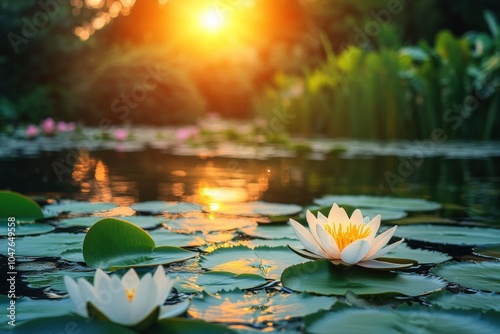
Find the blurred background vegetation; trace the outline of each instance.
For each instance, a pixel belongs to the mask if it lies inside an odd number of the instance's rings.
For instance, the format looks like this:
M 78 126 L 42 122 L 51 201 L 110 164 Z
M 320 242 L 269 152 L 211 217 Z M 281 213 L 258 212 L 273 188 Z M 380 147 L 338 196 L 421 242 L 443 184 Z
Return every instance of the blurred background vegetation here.
M 97 126 L 105 119 L 116 125 L 124 124 L 173 125 L 194 123 L 200 116 L 215 112 L 226 118 L 249 119 L 261 117 L 270 121 L 281 115 L 283 128 L 293 135 L 381 139 L 430 138 L 435 129 L 441 129 L 449 139 L 499 139 L 500 114 L 500 33 L 497 19 L 500 15 L 500 0 L 355 0 L 109 0 L 4 0 L 0 5 L 0 29 L 3 40 L 0 47 L 0 124 L 18 126 L 35 123 L 46 117 Z M 202 12 L 213 8 L 224 17 L 226 26 L 214 32 L 198 23 Z

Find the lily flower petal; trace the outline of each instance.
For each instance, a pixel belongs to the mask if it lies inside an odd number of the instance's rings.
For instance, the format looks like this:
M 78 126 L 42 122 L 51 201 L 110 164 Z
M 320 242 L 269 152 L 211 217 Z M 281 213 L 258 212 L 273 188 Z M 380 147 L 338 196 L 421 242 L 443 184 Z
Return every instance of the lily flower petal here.
M 330 210 L 328 217 L 328 221 L 334 221 L 340 223 L 346 223 L 350 220 L 347 214 L 344 209 L 340 208 L 335 202 Z
M 316 242 L 319 242 L 319 239 L 316 233 L 316 226 L 319 224 L 318 219 L 318 218 L 313 215 L 308 209 L 306 212 L 306 219 L 308 223 L 309 229 Z
M 64 276 L 64 282 L 68 292 L 70 298 L 73 304 L 75 305 L 76 309 L 76 313 L 84 317 L 87 317 L 88 315 L 86 304 L 86 302 L 81 293 L 78 285 L 73 279 L 68 276 Z
M 370 249 L 370 243 L 365 240 L 361 239 L 353 242 L 344 248 L 341 253 L 341 258 L 343 262 L 349 265 L 355 264 L 365 257 L 365 256 Z
M 101 304 L 97 306 L 104 315 L 110 320 L 114 322 L 126 325 L 130 325 L 135 323 L 131 317 L 131 307 L 124 287 L 120 280 L 116 275 L 112 275 L 110 280 L 104 284 L 101 290 L 99 291 Z
M 370 256 L 365 258 L 367 260 L 372 260 L 383 256 L 394 249 L 401 244 L 404 240 L 404 238 L 402 238 L 402 239 L 381 249 L 374 254 Z
M 299 240 L 304 246 L 308 250 L 311 252 L 324 257 L 329 257 L 318 244 L 318 243 L 314 238 L 310 232 L 302 225 L 293 219 L 289 219 L 290 223 L 295 233 Z
M 333 237 L 325 230 L 323 226 L 317 224 L 316 228 L 317 228 L 316 232 L 319 238 L 320 244 L 324 251 L 328 253 L 331 258 L 340 258 L 341 254 L 340 250 Z
M 136 289 L 138 287 L 140 283 L 140 279 L 138 275 L 135 270 L 131 269 L 130 268 L 122 278 L 121 281 L 124 286 L 124 288 L 129 290 Z
M 153 282 L 152 275 L 148 273 L 143 276 L 135 292 L 134 297 L 131 302 L 131 313 L 130 317 L 133 324 L 137 324 L 144 318 L 152 312 L 154 308 L 159 305 L 156 303 L 151 303 L 151 300 L 156 300 L 157 294 L 157 286 Z
M 350 222 L 351 222 L 357 225 L 364 224 L 364 219 L 362 214 L 360 210 L 359 209 L 355 209 L 350 218 Z
M 373 241 L 370 251 L 366 254 L 366 258 L 370 257 L 376 253 L 388 243 L 394 234 L 396 230 L 397 226 L 393 226 L 393 227 L 385 231 L 381 234 L 376 237 Z

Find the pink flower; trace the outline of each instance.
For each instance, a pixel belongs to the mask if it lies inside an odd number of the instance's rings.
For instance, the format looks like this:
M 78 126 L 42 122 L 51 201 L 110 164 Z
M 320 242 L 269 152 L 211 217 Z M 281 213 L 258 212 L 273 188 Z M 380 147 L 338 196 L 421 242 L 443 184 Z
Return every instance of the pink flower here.
M 48 136 L 54 135 L 56 130 L 56 126 L 54 121 L 52 118 L 48 118 L 44 120 L 43 119 L 41 126 L 43 133 Z
M 25 131 L 26 136 L 30 139 L 31 139 L 35 138 L 38 134 L 39 130 L 37 126 L 32 124 L 31 124 L 29 125 L 28 125 Z
M 115 140 L 120 141 L 124 141 L 127 139 L 128 135 L 127 129 L 119 128 L 114 131 L 114 136 Z
M 67 124 L 63 121 L 59 121 L 57 124 L 57 128 L 58 132 L 62 132 L 63 133 L 68 131 L 68 129 Z
M 188 126 L 180 128 L 179 128 L 176 133 L 176 138 L 178 142 L 182 143 L 189 139 L 193 138 L 198 136 L 200 132 L 199 128 L 195 126 Z

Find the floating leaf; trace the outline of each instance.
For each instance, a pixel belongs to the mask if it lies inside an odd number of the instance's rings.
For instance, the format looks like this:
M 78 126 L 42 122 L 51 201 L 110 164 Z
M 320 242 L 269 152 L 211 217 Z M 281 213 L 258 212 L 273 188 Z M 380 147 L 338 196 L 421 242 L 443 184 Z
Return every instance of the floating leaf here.
M 15 319 L 16 329 L 22 323 L 29 320 L 37 318 L 45 318 L 47 317 L 68 314 L 72 308 L 72 304 L 69 298 L 55 300 L 37 299 L 33 299 L 25 297 L 21 297 L 15 300 L 15 306 L 16 310 Z M 2 310 L 6 310 L 10 305 L 10 298 L 4 295 L 0 295 L 0 306 Z M 30 333 L 40 333 L 40 331 L 34 331 Z M 2 324 L 6 323 L 2 320 Z
M 353 267 L 346 269 L 340 269 L 325 260 L 319 260 L 317 261 L 311 261 L 289 267 L 283 273 L 281 277 L 282 284 L 288 288 L 298 291 L 308 292 L 326 295 L 343 295 L 350 291 L 359 295 L 381 294 L 386 293 L 416 296 L 439 290 L 446 286 L 445 282 L 439 279 L 413 274 L 377 271 L 359 267 Z
M 37 333 L 81 333 L 104 334 L 114 333 L 127 334 L 137 334 L 137 332 L 122 326 L 107 322 L 100 321 L 95 319 L 89 322 L 89 319 L 80 317 L 75 315 L 69 315 L 50 317 L 48 315 L 42 318 L 37 318 L 16 326 L 12 333 L 24 333 L 28 334 Z
M 264 323 L 272 321 L 287 320 L 291 318 L 304 316 L 322 309 L 328 309 L 336 302 L 336 298 L 328 297 L 315 296 L 303 293 L 299 294 L 288 294 L 277 292 L 271 293 L 261 290 L 255 293 L 245 293 L 239 290 L 234 290 L 227 292 L 222 292 L 215 296 L 204 293 L 201 298 L 194 298 L 188 313 L 192 317 L 214 322 L 222 322 L 255 324 Z
M 44 218 L 44 213 L 43 215 L 42 209 L 37 203 L 30 198 L 19 193 L 5 190 L 0 190 L 0 203 L 3 203 L 0 207 L 0 220 L 3 226 L 3 222 L 6 221 L 10 217 L 14 217 L 16 220 L 16 222 L 27 221 L 32 221 Z
M 487 293 L 479 291 L 479 292 L 471 294 L 472 293 L 463 293 L 453 294 L 449 292 L 442 292 L 432 296 L 427 301 L 444 309 L 475 309 L 490 310 L 500 312 L 500 295 L 491 293 Z
M 331 334 L 333 329 L 341 329 L 340 333 L 344 334 L 373 333 L 443 333 L 466 334 L 474 333 L 489 334 L 497 334 L 500 322 L 492 316 L 487 316 L 477 312 L 463 311 L 451 311 L 436 310 L 428 311 L 423 309 L 407 310 L 398 310 L 374 308 L 339 308 L 332 311 L 319 312 L 305 318 L 306 333 L 323 334 Z
M 402 219 L 398 219 L 397 224 L 398 225 L 424 224 L 457 224 L 457 221 L 453 220 L 453 219 L 441 217 L 433 216 L 414 216 L 412 217 L 407 217 Z M 364 209 L 363 212 L 364 214 Z
M 203 232 L 228 231 L 236 229 L 240 229 L 244 227 L 257 226 L 257 224 L 254 220 L 246 219 L 238 219 L 220 218 L 216 219 L 200 218 L 184 218 L 168 221 L 167 224 L 170 228 L 178 232 L 192 233 L 193 232 Z
M 124 216 L 118 218 L 124 220 L 125 220 L 144 229 L 148 229 L 156 227 L 167 221 L 167 219 L 162 217 L 142 216 Z M 75 217 L 77 218 L 64 219 L 59 222 L 59 225 L 63 227 L 71 227 L 75 226 L 84 227 L 89 227 L 91 226 L 101 219 L 101 217 Z
M 117 207 L 115 204 L 109 203 L 100 203 L 77 201 L 64 201 L 58 204 L 52 204 L 44 207 L 49 211 L 51 211 L 60 213 L 67 212 L 74 214 L 85 214 L 106 211 L 113 209 Z
M 323 206 L 332 206 L 335 202 L 340 206 L 351 206 L 357 208 L 391 209 L 409 211 L 433 211 L 441 208 L 441 204 L 423 199 L 409 198 L 386 197 L 358 195 L 341 195 L 337 196 L 327 195 L 322 198 L 313 200 L 315 204 Z
M 262 276 L 253 274 L 241 274 L 237 275 L 229 272 L 212 271 L 199 275 L 195 283 L 204 289 L 207 293 L 215 293 L 224 290 L 243 289 L 247 289 L 255 287 L 263 284 L 267 282 Z
M 242 246 L 228 248 L 220 248 L 202 257 L 199 264 L 204 268 L 217 271 L 225 271 L 237 274 L 255 274 L 266 278 L 277 279 L 285 268 L 293 264 L 304 262 L 305 259 L 295 254 L 285 247 L 257 247 L 253 249 Z
M 47 233 L 52 231 L 56 228 L 52 225 L 41 223 L 28 223 L 24 224 L 17 224 L 14 231 L 16 236 L 34 235 Z M 0 226 L 0 236 L 8 236 L 9 231 L 8 229 L 8 225 L 2 223 Z
M 403 243 L 387 254 L 385 257 L 390 258 L 402 258 L 411 259 L 416 261 L 420 264 L 435 264 L 444 262 L 451 259 L 452 257 L 446 254 L 440 252 L 421 249 L 413 249 L 409 247 L 406 243 Z
M 156 326 L 149 330 L 148 329 L 148 334 L 163 334 L 167 333 L 172 334 L 197 334 L 201 333 L 206 334 L 236 334 L 237 332 L 233 330 L 222 325 L 216 324 L 211 323 L 199 320 L 179 318 L 168 318 L 158 321 Z
M 164 229 L 160 230 L 155 230 L 150 232 L 151 237 L 152 237 L 157 245 L 164 245 L 182 247 L 199 247 L 210 243 L 225 242 L 232 240 L 235 236 L 235 234 L 229 233 L 203 234 L 202 233 L 186 234 L 178 233 Z
M 258 215 L 267 216 L 292 216 L 298 214 L 302 211 L 302 207 L 298 205 L 292 204 L 271 203 L 260 201 L 255 202 L 235 203 L 225 203 L 219 204 L 216 208 L 212 206 L 207 206 L 202 209 L 206 212 L 215 212 L 223 214 L 245 216 L 254 216 Z
M 76 248 L 74 249 L 69 249 L 65 251 L 60 254 L 61 258 L 67 261 L 76 262 L 85 262 L 83 256 L 83 252 L 81 248 Z
M 500 229 L 473 227 L 442 225 L 431 225 L 416 225 L 398 226 L 394 236 L 403 237 L 412 240 L 444 244 L 463 245 L 482 245 L 498 243 L 500 239 Z
M 246 227 L 242 228 L 241 231 L 250 236 L 258 238 L 269 239 L 280 239 L 297 240 L 297 237 L 294 232 L 291 226 L 288 223 L 283 225 L 262 225 Z
M 449 281 L 459 284 L 465 287 L 481 290 L 495 292 L 500 292 L 500 262 L 495 261 L 493 262 L 472 262 L 450 263 L 441 265 L 432 269 L 432 272 L 437 275 L 444 278 Z
M 133 224 L 122 220 L 111 218 L 106 218 L 99 221 L 91 227 L 85 237 L 83 244 L 83 256 L 86 263 L 90 266 L 98 268 L 107 268 L 113 270 L 126 267 L 153 266 L 182 261 L 193 257 L 197 254 L 180 248 L 166 246 L 156 247 L 155 243 L 149 234 L 140 228 Z
M 64 276 L 69 276 L 75 279 L 82 277 L 88 279 L 86 280 L 92 282 L 96 271 L 72 271 L 62 270 L 57 272 L 36 272 L 23 274 L 23 281 L 27 283 L 28 287 L 33 288 L 48 288 L 61 292 L 67 292 L 66 287 L 64 281 Z
M 483 256 L 491 257 L 493 258 L 500 259 L 500 244 L 495 244 L 497 245 L 494 245 L 478 247 L 473 248 L 473 252 L 476 254 Z
M 20 256 L 41 257 L 58 257 L 63 252 L 69 249 L 81 248 L 83 243 L 84 235 L 83 233 L 78 234 L 70 233 L 52 233 L 48 234 L 44 234 L 37 236 L 29 236 L 18 238 L 16 240 L 16 255 Z M 4 251 L 1 248 L 0 251 Z
M 178 214 L 196 211 L 201 211 L 202 206 L 193 203 L 177 202 L 153 201 L 149 201 L 145 202 L 142 202 L 131 205 L 132 209 L 138 212 L 145 212 L 153 214 L 167 213 L 174 214 Z

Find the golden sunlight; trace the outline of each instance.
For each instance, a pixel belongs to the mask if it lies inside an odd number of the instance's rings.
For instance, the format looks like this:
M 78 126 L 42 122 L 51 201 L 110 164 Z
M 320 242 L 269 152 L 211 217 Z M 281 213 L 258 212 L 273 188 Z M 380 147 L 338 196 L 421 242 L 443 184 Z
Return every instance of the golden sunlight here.
M 200 18 L 201 18 L 201 25 L 205 28 L 211 31 L 215 31 L 219 30 L 223 27 L 225 23 L 225 19 L 222 13 L 219 11 L 215 9 L 208 9 L 207 11 L 203 12 Z

